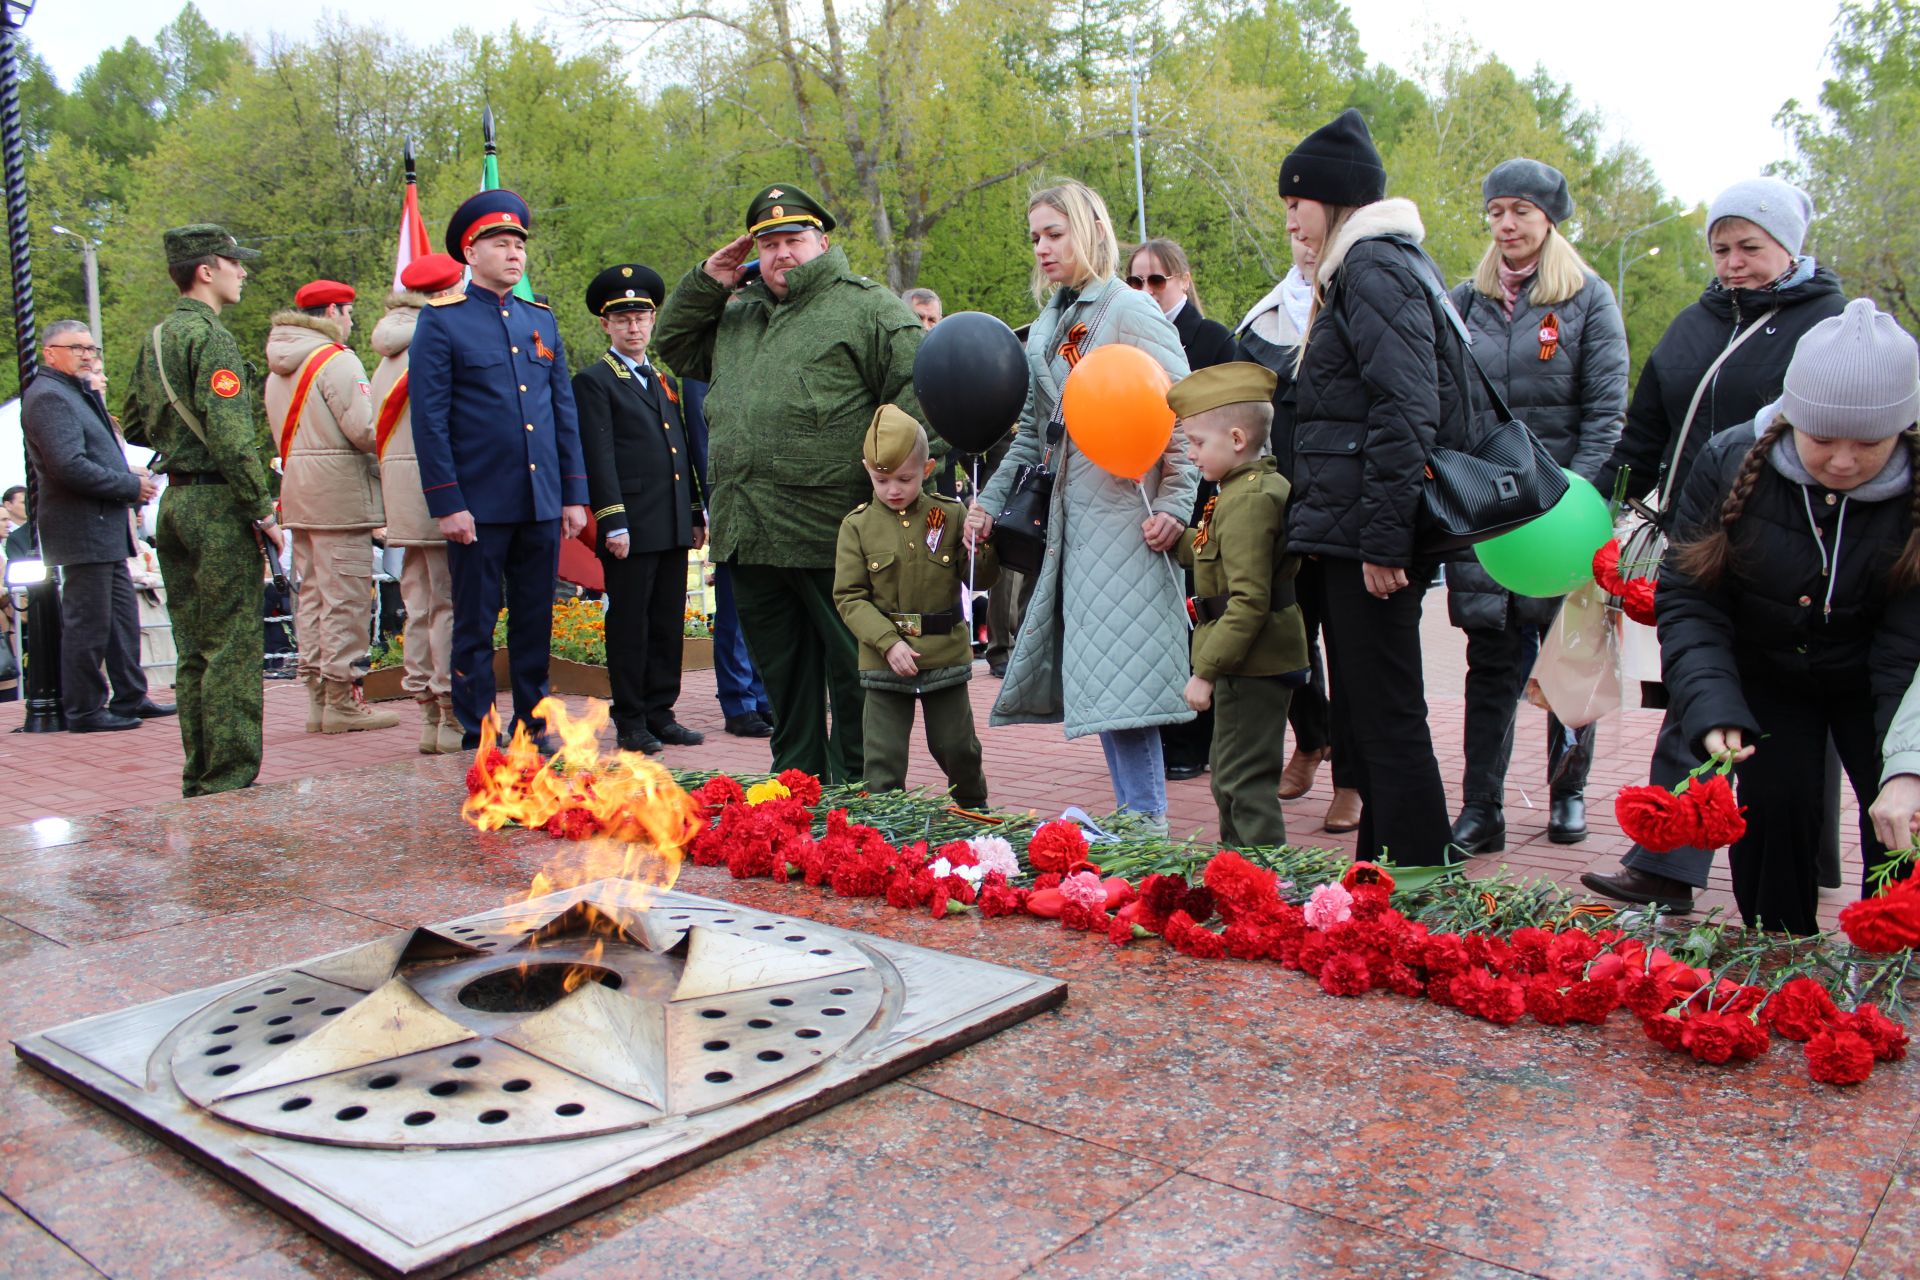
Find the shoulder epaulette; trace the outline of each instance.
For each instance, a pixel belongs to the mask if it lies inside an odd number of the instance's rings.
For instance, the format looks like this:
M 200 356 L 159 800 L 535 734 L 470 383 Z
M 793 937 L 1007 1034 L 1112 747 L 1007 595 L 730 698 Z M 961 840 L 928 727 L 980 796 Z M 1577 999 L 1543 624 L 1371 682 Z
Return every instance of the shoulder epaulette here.
M 861 503 L 853 509 L 852 514 L 859 514 L 865 511 L 872 504 L 868 503 Z
M 551 307 L 547 303 L 534 299 L 522 299 L 525 301 L 538 308 L 551 311 Z
M 428 299 L 428 306 L 437 307 L 455 305 L 467 300 L 467 294 L 451 294 L 444 296 Z
M 607 352 L 602 355 L 602 360 L 615 374 L 619 378 L 625 380 L 631 380 L 632 375 L 626 365 L 611 352 Z

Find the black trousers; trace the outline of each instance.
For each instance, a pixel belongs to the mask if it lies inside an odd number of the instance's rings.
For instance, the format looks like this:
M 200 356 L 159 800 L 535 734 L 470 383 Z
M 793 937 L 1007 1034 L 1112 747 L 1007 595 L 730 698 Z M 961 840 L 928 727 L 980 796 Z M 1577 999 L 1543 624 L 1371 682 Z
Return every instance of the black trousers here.
M 60 569 L 61 673 L 63 711 L 69 720 L 104 710 L 128 716 L 148 697 L 147 681 L 140 663 L 138 601 L 124 560 L 66 565 Z
M 1879 790 L 1880 744 L 1874 730 L 1874 700 L 1858 681 L 1831 681 L 1817 678 L 1794 680 L 1744 680 L 1742 690 L 1762 734 L 1752 757 L 1736 767 L 1739 802 L 1746 806 L 1747 833 L 1728 851 L 1735 897 L 1748 926 L 1808 935 L 1818 931 L 1818 846 L 1826 808 L 1824 767 L 1829 735 L 1859 804 L 1864 894 L 1872 872 L 1886 860 L 1887 849 L 1876 837 L 1867 811 Z
M 1366 592 L 1360 561 L 1323 557 L 1305 568 L 1320 575 L 1326 608 L 1325 626 L 1336 740 L 1351 745 L 1353 780 L 1364 802 L 1356 852 L 1361 860 L 1388 856 L 1399 865 L 1433 865 L 1444 861 L 1451 831 L 1447 803 L 1429 728 L 1420 639 L 1420 618 L 1432 571 L 1430 565 L 1409 570 L 1409 585 L 1381 600 Z
M 772 772 L 798 768 L 831 784 L 864 777 L 864 692 L 857 675 L 858 645 L 837 612 L 832 598 L 833 570 L 735 564 L 731 568 L 736 610 L 755 666 L 759 669 L 776 720 L 772 738 Z
M 1506 779 L 1513 749 L 1517 711 L 1529 673 L 1527 625 L 1518 618 L 1510 602 L 1506 627 L 1499 629 L 1467 628 L 1467 669 L 1465 685 L 1463 798 L 1467 804 L 1503 805 Z M 1572 732 L 1548 713 L 1547 788 L 1552 799 L 1583 796 L 1597 731 L 1593 723 Z
M 1309 684 L 1293 691 L 1287 718 L 1297 751 L 1316 752 L 1332 747 L 1330 763 L 1335 788 L 1355 788 L 1351 747 L 1343 750 L 1335 732 L 1345 733 L 1341 722 L 1333 716 L 1326 662 L 1321 642 L 1325 616 L 1324 576 L 1317 572 L 1308 573 L 1305 566 L 1295 582 L 1296 596 L 1305 629 L 1311 675 Z
M 687 550 L 679 548 L 663 551 L 632 551 L 623 559 L 601 552 L 607 600 L 606 646 L 613 719 L 617 729 L 658 728 L 674 720 L 673 709 L 681 689 Z
M 477 745 L 483 719 L 494 708 L 493 631 L 504 593 L 508 614 L 508 643 L 514 722 L 527 724 L 530 734 L 544 733 L 544 723 L 534 717 L 534 707 L 547 695 L 552 621 L 552 606 L 559 551 L 560 519 L 543 521 L 477 524 L 474 543 L 447 543 L 454 614 L 451 653 L 451 696 L 467 749 Z

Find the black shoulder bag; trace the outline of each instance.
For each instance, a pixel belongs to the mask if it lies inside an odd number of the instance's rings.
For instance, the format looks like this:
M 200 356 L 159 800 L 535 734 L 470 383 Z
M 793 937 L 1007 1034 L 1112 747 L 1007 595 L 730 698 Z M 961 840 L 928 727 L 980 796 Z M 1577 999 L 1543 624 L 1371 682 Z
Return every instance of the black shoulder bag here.
M 1561 468 L 1524 422 L 1517 419 L 1474 355 L 1467 328 L 1426 265 L 1424 250 L 1400 236 L 1382 237 L 1412 250 L 1422 259 L 1414 268 L 1435 315 L 1437 352 L 1443 328 L 1451 328 L 1459 337 L 1459 351 L 1472 366 L 1496 416 L 1496 424 L 1481 432 L 1474 431 L 1474 415 L 1464 365 L 1456 354 L 1451 361 L 1465 421 L 1459 450 L 1436 443 L 1428 456 L 1416 525 L 1416 554 L 1424 558 L 1441 556 L 1513 530 L 1550 510 L 1568 490 L 1569 483 Z
M 1024 464 L 1017 471 L 1004 509 L 994 516 L 993 540 L 1001 565 L 1025 575 L 1037 574 L 1043 562 L 1056 473 L 1049 467 L 1051 457 L 1065 435 L 1063 393 L 1055 396 L 1045 433 L 1043 456 L 1038 464 Z M 1072 326 L 1056 353 L 1067 362 L 1069 374 L 1084 353 L 1081 347 L 1101 323 L 1116 292 L 1111 290 L 1093 312 L 1090 321 Z

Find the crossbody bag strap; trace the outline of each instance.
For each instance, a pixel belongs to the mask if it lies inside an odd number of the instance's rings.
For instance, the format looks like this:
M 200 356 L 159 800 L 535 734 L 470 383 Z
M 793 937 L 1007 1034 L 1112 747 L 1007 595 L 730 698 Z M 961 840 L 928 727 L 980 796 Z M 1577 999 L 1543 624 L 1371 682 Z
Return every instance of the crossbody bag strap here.
M 1049 455 L 1064 437 L 1065 431 L 1063 383 L 1055 389 L 1045 437 L 1045 454 Z M 1117 289 L 1110 288 L 1086 321 L 1086 334 L 1089 340 L 1098 329 L 1118 293 Z M 1056 353 L 1067 361 L 1069 373 L 1085 353 L 1080 344 L 1070 340 L 1057 346 L 1047 357 L 1049 362 Z M 1061 335 L 1057 326 L 1049 341 Z M 1075 326 L 1068 326 L 1069 338 Z
M 1735 336 L 1708 367 L 1699 382 L 1692 396 L 1680 430 L 1677 434 L 1666 466 L 1656 480 L 1655 496 L 1659 507 L 1663 508 L 1670 493 L 1677 469 L 1699 407 L 1707 390 L 1726 361 L 1752 336 L 1763 328 L 1778 312 L 1780 308 L 1776 307 L 1760 317 L 1744 331 Z
M 153 329 L 151 336 L 152 348 L 161 385 L 170 405 L 204 446 L 207 442 L 206 433 L 198 418 L 178 397 L 166 373 L 161 348 L 161 336 L 164 321 Z

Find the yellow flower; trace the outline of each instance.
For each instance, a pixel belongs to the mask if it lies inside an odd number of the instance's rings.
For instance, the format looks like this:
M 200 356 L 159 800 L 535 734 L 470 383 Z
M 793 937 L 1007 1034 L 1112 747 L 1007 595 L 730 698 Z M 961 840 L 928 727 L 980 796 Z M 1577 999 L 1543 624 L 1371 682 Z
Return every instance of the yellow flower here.
M 791 791 L 777 780 L 768 780 L 755 785 L 746 791 L 746 800 L 749 805 L 757 805 L 766 801 L 791 797 Z

